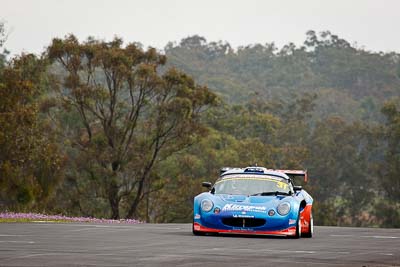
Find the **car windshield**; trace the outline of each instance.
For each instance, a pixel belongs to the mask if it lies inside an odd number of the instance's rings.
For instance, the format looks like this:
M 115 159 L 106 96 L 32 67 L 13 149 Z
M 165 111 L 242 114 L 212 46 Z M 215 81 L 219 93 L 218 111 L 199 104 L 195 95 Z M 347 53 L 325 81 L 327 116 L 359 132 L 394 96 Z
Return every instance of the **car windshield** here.
M 277 194 L 290 195 L 292 191 L 292 185 L 285 179 L 277 177 L 271 176 L 241 176 L 225 177 L 221 179 L 217 180 L 214 186 L 214 194 L 223 194 L 246 195 L 270 195 Z

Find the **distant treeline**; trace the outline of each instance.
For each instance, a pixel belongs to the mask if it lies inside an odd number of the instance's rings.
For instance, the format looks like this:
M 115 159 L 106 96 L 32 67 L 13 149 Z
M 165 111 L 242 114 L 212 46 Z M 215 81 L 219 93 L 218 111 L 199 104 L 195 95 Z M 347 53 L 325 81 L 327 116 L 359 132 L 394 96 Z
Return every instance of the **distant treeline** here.
M 152 48 L 144 49 L 137 42 L 126 45 L 118 38 L 108 42 L 90 38 L 80 43 L 72 34 L 62 39 L 55 38 L 40 58 L 29 53 L 7 60 L 4 51 L 0 58 L 0 210 L 33 211 L 71 215 L 118 218 L 136 218 L 151 222 L 191 222 L 193 196 L 202 191 L 201 181 L 215 181 L 221 166 L 243 167 L 255 163 L 271 168 L 308 169 L 311 181 L 303 186 L 315 197 L 315 224 L 333 225 L 400 227 L 400 59 L 398 53 L 377 53 L 358 48 L 328 32 L 317 34 L 310 30 L 302 47 L 289 44 L 278 50 L 273 44 L 247 46 L 234 49 L 227 43 L 209 43 L 202 37 L 194 36 L 184 39 L 178 44 L 169 43 L 162 53 Z

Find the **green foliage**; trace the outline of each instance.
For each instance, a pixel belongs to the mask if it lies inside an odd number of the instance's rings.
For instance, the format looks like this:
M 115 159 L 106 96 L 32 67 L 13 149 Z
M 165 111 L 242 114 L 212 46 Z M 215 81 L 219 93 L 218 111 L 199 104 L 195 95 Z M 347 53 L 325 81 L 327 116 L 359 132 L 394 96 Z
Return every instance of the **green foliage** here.
M 386 100 L 400 94 L 400 83 L 399 74 L 400 58 L 398 54 L 370 52 L 352 45 L 345 40 L 327 31 L 317 34 L 313 31 L 309 31 L 303 46 L 298 47 L 291 43 L 279 49 L 272 43 L 251 45 L 233 50 L 228 43 L 209 43 L 202 37 L 194 36 L 183 39 L 179 45 L 169 44 L 165 49 L 170 65 L 183 69 L 194 77 L 200 82 L 206 84 L 229 102 L 242 104 L 250 101 L 254 95 L 265 101 L 290 100 L 293 94 L 306 92 L 315 93 L 319 96 L 317 107 L 314 113 L 314 120 L 318 118 L 326 118 L 334 114 L 342 116 L 348 121 L 365 120 L 377 122 L 383 120 L 379 113 L 380 107 Z M 374 103 L 373 114 L 365 115 L 365 103 L 362 99 L 366 96 L 373 97 Z
M 331 222 L 336 225 L 345 224 L 359 225 L 364 223 L 360 219 L 364 212 L 369 212 L 371 207 L 375 192 L 373 185 L 375 180 L 373 169 L 368 163 L 369 158 L 373 157 L 369 144 L 370 129 L 359 123 L 348 124 L 339 117 L 332 117 L 327 120 L 319 122 L 316 126 L 309 142 L 310 152 L 310 157 L 307 163 L 310 173 L 319 175 L 312 181 L 312 192 L 316 199 L 323 203 L 332 203 L 335 208 L 335 220 Z
M 400 102 L 398 98 L 390 102 L 386 103 L 382 110 L 387 119 L 386 126 L 383 131 L 384 138 L 387 148 L 385 154 L 385 160 L 382 164 L 382 171 L 381 169 L 382 176 L 381 183 L 382 181 L 382 186 L 388 197 L 390 201 L 396 202 L 400 202 Z
M 46 53 L 47 59 L 42 60 L 30 55 L 18 57 L 0 70 L 0 205 L 14 209 L 46 209 L 67 214 L 101 217 L 134 217 L 151 222 L 192 222 L 192 198 L 202 191 L 201 181 L 216 181 L 220 166 L 244 167 L 255 163 L 272 168 L 308 169 L 310 180 L 307 184 L 297 180 L 314 198 L 314 218 L 317 225 L 368 226 L 399 227 L 400 178 L 400 56 L 395 53 L 377 53 L 364 50 L 329 32 L 316 33 L 310 30 L 302 47 L 290 43 L 279 49 L 273 43 L 251 45 L 234 49 L 226 42 L 209 42 L 201 36 L 186 37 L 177 45 L 168 43 L 164 55 L 152 48 L 145 50 L 137 42 L 124 46 L 121 39 L 116 38 L 109 43 L 91 38 L 81 43 L 73 35 L 53 40 Z
M 397 225 L 399 219 L 394 211 L 398 205 L 397 189 L 399 160 L 396 139 L 397 107 L 393 103 L 384 105 L 385 101 L 400 94 L 400 56 L 395 53 L 376 53 L 362 49 L 327 31 L 319 34 L 309 30 L 303 46 L 297 47 L 291 43 L 278 50 L 273 44 L 255 44 L 233 50 L 228 43 L 208 43 L 204 37 L 195 36 L 186 38 L 178 45 L 169 44 L 165 49 L 170 65 L 182 68 L 217 92 L 227 101 L 236 104 L 212 112 L 208 116 L 209 125 L 219 132 L 234 139 L 235 143 L 243 142 L 246 138 L 261 141 L 256 150 L 249 149 L 254 161 L 263 162 L 257 152 L 269 154 L 267 166 L 283 168 L 308 168 L 311 175 L 311 182 L 305 187 L 316 197 L 315 218 L 317 223 L 332 225 Z M 382 190 L 388 199 L 382 199 Z M 380 204 L 383 210 L 378 211 Z
M 158 68 L 164 65 L 166 58 L 151 47 L 146 52 L 134 43 L 124 47 L 121 39 L 117 38 L 110 42 L 99 41 L 92 38 L 81 44 L 74 36 L 70 35 L 63 39 L 54 39 L 48 50 L 48 58 L 61 66 L 65 73 L 62 83 L 57 92 L 58 99 L 62 99 L 62 105 L 56 109 L 60 117 L 65 112 L 73 112 L 80 122 L 69 125 L 59 125 L 65 129 L 76 128 L 67 137 L 72 144 L 76 144 L 70 159 L 80 172 L 69 176 L 78 191 L 78 195 L 102 203 L 107 199 L 112 218 L 119 218 L 121 208 L 128 218 L 137 214 L 139 204 L 145 196 L 155 163 L 166 158 L 190 144 L 205 133 L 205 129 L 199 121 L 201 112 L 209 105 L 215 103 L 215 95 L 206 88 L 196 84 L 191 77 L 173 68 L 167 69 L 160 75 Z M 108 212 L 99 214 L 94 208 L 83 208 L 90 214 L 110 216 Z
M 32 55 L 23 55 L 14 60 L 0 72 L 0 178 L 0 198 L 6 207 L 17 209 L 22 209 L 27 207 L 36 209 L 41 208 L 46 208 L 60 179 L 59 172 L 63 162 L 51 132 L 46 123 L 39 118 L 38 106 L 44 78 L 45 62 Z
M 0 49 L 2 49 L 7 38 L 4 22 L 0 22 Z M 3 50 L 3 52 L 0 52 L 0 70 L 4 67 L 6 60 L 6 56 L 8 53 L 8 51 L 7 50 Z

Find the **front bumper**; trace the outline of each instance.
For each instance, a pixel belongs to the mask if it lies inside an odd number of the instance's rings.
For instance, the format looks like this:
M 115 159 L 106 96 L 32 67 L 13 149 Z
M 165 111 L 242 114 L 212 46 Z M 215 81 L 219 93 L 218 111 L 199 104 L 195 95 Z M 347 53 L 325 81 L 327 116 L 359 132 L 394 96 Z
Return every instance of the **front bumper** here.
M 243 214 L 246 212 L 222 212 L 219 214 L 199 212 L 200 213 L 195 214 L 193 222 L 193 230 L 195 231 L 209 233 L 226 233 L 264 235 L 296 236 L 296 231 L 297 217 L 295 212 L 292 212 L 285 216 L 282 216 L 276 213 L 270 217 L 267 213 L 249 213 Z
M 263 230 L 243 229 L 219 229 L 206 227 L 197 222 L 193 222 L 193 229 L 194 231 L 210 233 L 234 234 L 240 234 L 261 235 L 268 235 L 289 236 L 295 236 L 296 234 L 296 226 L 292 226 L 282 230 L 275 230 L 267 231 Z

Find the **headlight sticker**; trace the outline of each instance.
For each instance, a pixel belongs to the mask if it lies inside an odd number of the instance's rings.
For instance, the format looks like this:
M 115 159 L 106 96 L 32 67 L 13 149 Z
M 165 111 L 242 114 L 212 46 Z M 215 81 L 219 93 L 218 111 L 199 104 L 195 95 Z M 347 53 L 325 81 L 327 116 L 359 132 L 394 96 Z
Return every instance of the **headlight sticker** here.
M 283 202 L 279 204 L 277 208 L 277 211 L 280 215 L 285 216 L 289 213 L 290 209 L 291 208 L 289 203 L 287 202 Z
M 207 199 L 203 199 L 201 203 L 201 208 L 203 211 L 208 212 L 212 210 L 213 206 L 213 202 L 211 200 Z

